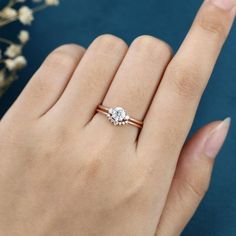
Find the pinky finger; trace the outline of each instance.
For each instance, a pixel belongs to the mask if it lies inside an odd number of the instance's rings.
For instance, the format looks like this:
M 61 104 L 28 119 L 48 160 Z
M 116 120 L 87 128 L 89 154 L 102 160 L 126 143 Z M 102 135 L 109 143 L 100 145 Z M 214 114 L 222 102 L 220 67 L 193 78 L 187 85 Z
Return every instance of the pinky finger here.
M 184 147 L 180 156 L 179 160 L 164 210 L 163 211 L 160 222 L 157 228 L 156 236 L 168 235 L 169 236 L 175 236 L 180 234 L 194 213 L 208 188 L 211 176 L 214 160 L 224 142 L 228 132 L 230 124 L 230 117 L 221 122 L 214 122 L 204 127 L 197 132 Z

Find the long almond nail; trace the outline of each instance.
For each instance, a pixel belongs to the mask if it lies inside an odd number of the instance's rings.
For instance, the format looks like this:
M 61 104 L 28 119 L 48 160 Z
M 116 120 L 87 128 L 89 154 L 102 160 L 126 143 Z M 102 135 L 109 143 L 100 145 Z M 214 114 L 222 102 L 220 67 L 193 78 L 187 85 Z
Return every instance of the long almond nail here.
M 224 10 L 229 10 L 233 9 L 236 5 L 236 0 L 208 0 L 208 2 L 210 2 L 216 6 Z
M 215 158 L 218 153 L 220 150 L 227 136 L 229 129 L 231 121 L 231 120 L 232 119 L 228 118 L 223 121 L 215 128 L 211 131 L 206 141 L 204 148 L 204 152 L 208 157 Z

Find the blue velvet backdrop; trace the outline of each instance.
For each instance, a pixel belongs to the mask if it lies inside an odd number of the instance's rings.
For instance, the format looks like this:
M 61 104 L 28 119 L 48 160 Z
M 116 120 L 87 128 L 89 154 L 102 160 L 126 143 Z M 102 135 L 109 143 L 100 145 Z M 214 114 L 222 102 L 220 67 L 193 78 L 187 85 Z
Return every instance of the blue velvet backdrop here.
M 61 0 L 61 5 L 57 8 L 52 8 L 44 11 L 37 14 L 33 26 L 29 28 L 32 39 L 25 49 L 25 53 L 29 60 L 29 65 L 21 74 L 19 78 L 0 101 L 0 114 L 2 115 L 13 102 L 34 72 L 49 52 L 53 49 L 61 44 L 68 43 L 78 43 L 87 47 L 96 36 L 105 33 L 112 33 L 124 39 L 129 43 L 137 36 L 143 34 L 150 34 L 165 40 L 176 50 L 185 36 L 189 28 L 197 10 L 201 4 L 200 0 L 179 1 L 167 0 L 163 1 L 157 0 L 98 0 Z M 212 184 L 208 193 L 201 206 L 186 229 L 183 235 L 198 236 L 236 236 L 236 230 L 236 139 L 236 82 L 235 78 L 236 66 L 236 28 L 234 27 L 221 55 L 218 62 L 208 87 L 201 102 L 194 124 L 192 131 L 209 122 L 218 119 L 222 119 L 228 116 L 232 116 L 232 127 L 229 136 L 223 149 L 218 157 L 214 171 Z M 19 24 L 14 24 L 7 30 L 2 31 L 2 34 L 15 35 L 19 28 Z

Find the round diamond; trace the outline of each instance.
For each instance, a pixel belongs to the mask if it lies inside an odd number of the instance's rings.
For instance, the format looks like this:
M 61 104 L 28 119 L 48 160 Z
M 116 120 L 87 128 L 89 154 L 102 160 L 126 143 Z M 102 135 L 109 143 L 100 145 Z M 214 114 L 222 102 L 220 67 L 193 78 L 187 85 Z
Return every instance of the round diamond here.
M 126 113 L 124 109 L 120 107 L 117 107 L 113 109 L 111 115 L 111 116 L 114 120 L 118 122 L 119 120 L 119 122 L 123 121 L 126 116 Z

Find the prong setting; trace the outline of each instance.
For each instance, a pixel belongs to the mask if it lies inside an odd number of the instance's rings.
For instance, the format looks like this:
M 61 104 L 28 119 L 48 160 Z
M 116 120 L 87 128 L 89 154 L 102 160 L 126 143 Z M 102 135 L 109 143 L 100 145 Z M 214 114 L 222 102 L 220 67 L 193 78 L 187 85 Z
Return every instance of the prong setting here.
M 126 112 L 123 108 L 119 107 L 114 107 L 116 108 L 110 108 L 108 111 L 107 117 L 108 119 L 113 125 L 118 126 L 123 126 L 127 124 L 128 124 L 128 122 L 130 118 L 126 113 Z

